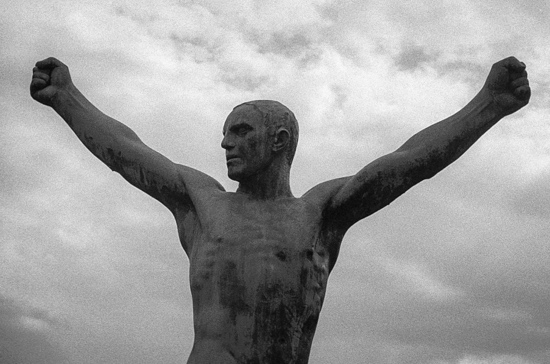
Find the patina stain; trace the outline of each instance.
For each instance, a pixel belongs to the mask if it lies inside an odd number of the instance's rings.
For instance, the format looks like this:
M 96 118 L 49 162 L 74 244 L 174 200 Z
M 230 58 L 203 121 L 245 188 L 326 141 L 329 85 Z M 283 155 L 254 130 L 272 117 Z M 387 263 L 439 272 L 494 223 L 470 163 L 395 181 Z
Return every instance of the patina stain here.
M 231 319 L 235 324 L 237 315 L 245 314 L 250 311 L 250 306 L 246 303 L 247 301 L 245 296 L 247 288 L 242 275 L 237 272 L 237 266 L 235 262 L 227 261 L 221 268 L 219 288 L 220 292 L 220 303 L 229 310 Z

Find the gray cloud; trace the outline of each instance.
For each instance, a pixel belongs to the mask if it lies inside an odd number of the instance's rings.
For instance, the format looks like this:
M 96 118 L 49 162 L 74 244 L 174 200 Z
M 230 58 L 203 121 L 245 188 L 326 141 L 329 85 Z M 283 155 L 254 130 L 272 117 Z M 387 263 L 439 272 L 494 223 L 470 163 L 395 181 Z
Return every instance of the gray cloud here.
M 49 326 L 59 326 L 59 321 L 51 317 L 49 313 L 39 309 L 23 306 L 8 297 L 0 296 L 0 362 L 8 364 L 33 364 L 37 363 L 52 364 L 68 363 L 66 355 L 59 345 L 49 338 Z
M 543 174 L 523 186 L 516 192 L 512 201 L 511 201 L 513 209 L 519 213 L 537 217 L 544 219 L 548 218 L 550 215 L 550 174 Z
M 419 67 L 424 63 L 432 59 L 432 57 L 426 53 L 426 50 L 422 47 L 412 45 L 403 47 L 400 54 L 396 58 L 395 62 L 398 68 L 402 70 L 409 71 L 414 70 Z

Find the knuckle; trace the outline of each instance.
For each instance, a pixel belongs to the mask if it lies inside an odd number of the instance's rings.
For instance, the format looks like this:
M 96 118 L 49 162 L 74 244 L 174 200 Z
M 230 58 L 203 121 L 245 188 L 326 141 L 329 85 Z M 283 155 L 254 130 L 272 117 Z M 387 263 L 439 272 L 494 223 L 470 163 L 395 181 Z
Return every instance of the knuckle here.
M 505 60 L 507 64 L 514 64 L 519 63 L 519 62 L 516 57 L 512 56 L 510 56 L 505 59 Z

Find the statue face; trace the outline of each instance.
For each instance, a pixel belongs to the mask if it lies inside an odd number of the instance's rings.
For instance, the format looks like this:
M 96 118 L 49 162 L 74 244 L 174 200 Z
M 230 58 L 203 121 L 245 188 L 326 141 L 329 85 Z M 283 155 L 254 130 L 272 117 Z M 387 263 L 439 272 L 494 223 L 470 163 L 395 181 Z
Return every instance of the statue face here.
M 226 151 L 226 156 L 229 178 L 238 181 L 244 180 L 263 171 L 270 165 L 272 160 L 271 145 L 271 141 L 268 134 L 268 129 L 265 125 L 261 113 L 249 105 L 244 105 L 238 107 L 230 113 L 224 125 L 223 130 L 224 137 L 221 145 Z

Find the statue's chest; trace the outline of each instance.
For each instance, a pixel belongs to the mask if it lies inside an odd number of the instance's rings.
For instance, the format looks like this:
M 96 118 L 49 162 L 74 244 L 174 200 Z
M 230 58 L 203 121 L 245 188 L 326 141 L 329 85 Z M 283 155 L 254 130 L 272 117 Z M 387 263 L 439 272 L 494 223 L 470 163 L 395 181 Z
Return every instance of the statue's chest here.
M 203 233 L 207 241 L 227 247 L 247 250 L 247 246 L 254 246 L 258 248 L 273 249 L 300 249 L 316 238 L 320 230 L 320 214 L 316 210 L 297 200 L 289 201 L 252 202 L 239 199 L 228 199 L 215 205 L 208 215 L 208 219 L 203 224 Z
M 209 286 L 215 290 L 225 288 L 247 287 L 248 293 L 254 287 L 253 291 L 264 291 L 276 286 L 295 292 L 301 290 L 308 279 L 314 271 L 325 266 L 324 250 L 317 244 L 320 237 L 320 215 L 313 209 L 302 203 L 285 203 L 247 204 L 231 201 L 220 205 L 208 215 L 212 217 L 202 225 L 203 235 L 200 243 L 196 245 L 191 260 L 192 287 L 196 288 Z

